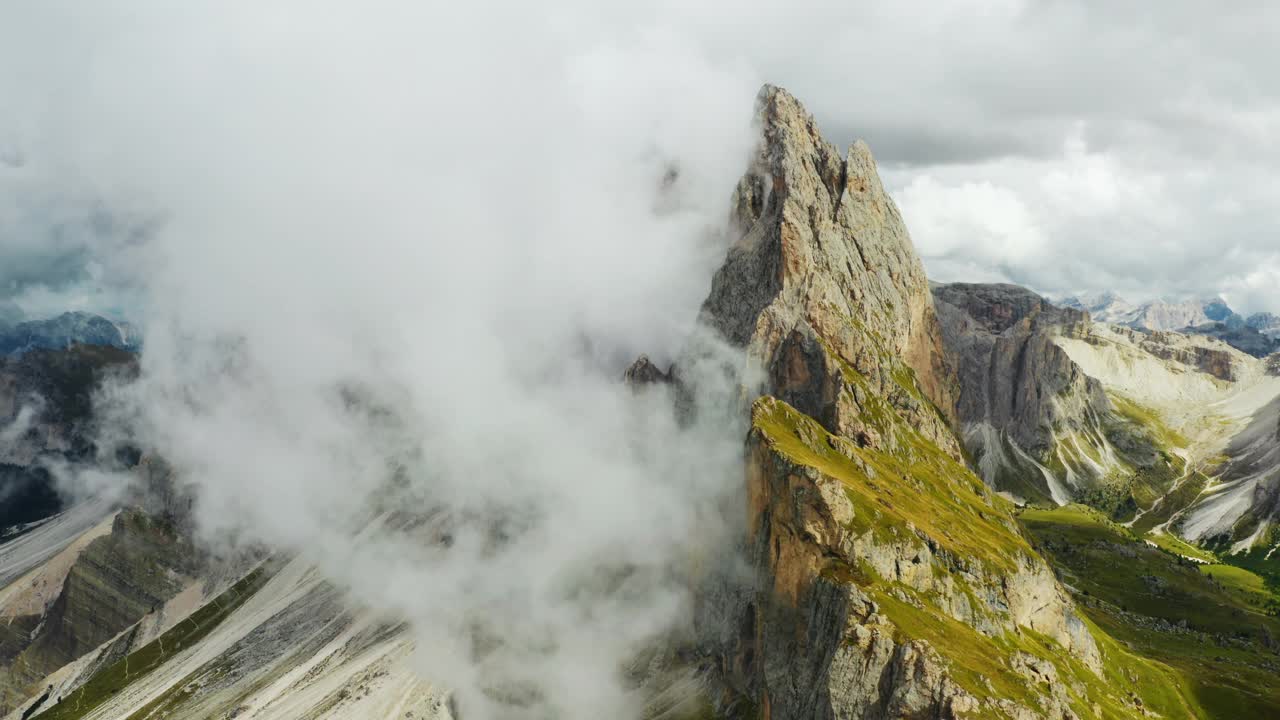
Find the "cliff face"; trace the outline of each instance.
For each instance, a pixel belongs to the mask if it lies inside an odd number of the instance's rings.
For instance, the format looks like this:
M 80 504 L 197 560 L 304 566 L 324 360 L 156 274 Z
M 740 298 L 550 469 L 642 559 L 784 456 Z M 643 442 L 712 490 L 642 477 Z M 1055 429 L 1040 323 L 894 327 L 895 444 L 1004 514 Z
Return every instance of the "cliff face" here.
M 1087 376 L 1054 341 L 1059 336 L 1081 337 L 1088 333 L 1089 316 L 1081 311 L 1057 307 L 1030 291 L 1015 286 L 957 284 L 934 287 L 945 346 L 960 374 L 961 393 L 958 409 L 965 444 L 990 486 L 1030 499 L 1070 502 L 1076 484 L 1093 479 L 1086 470 L 1066 472 L 1050 469 L 1054 464 L 1068 470 L 1073 465 L 1058 454 L 1060 439 L 1097 448 L 1096 455 L 1105 459 L 1110 451 L 1101 425 L 1112 409 L 1101 383 Z
M 0 712 L 6 712 L 29 698 L 42 678 L 91 651 L 158 610 L 192 581 L 200 566 L 198 556 L 190 542 L 174 532 L 171 526 L 136 509 L 125 509 L 116 515 L 108 532 L 87 540 L 62 576 L 49 579 L 60 584 L 47 605 L 3 607 L 3 619 L 29 630 L 20 637 L 11 639 L 0 658 Z
M 1063 717 L 1096 715 L 1092 703 L 1126 703 L 1097 682 L 1102 654 L 1052 572 L 1024 538 L 1010 506 L 964 466 L 951 425 L 963 401 L 943 347 L 943 333 L 928 284 L 897 210 L 879 182 L 869 151 L 859 142 L 842 161 L 793 97 L 768 86 L 760 95 L 761 150 L 734 195 L 734 218 L 741 235 L 715 279 L 702 319 L 745 352 L 750 393 L 755 399 L 746 451 L 748 554 L 758 579 L 730 611 L 732 628 L 712 643 L 725 691 L 716 704 L 729 714 L 770 718 L 842 718 Z M 1020 309 L 993 304 L 983 320 L 990 332 L 1019 321 Z
M 1167 332 L 1155 332 L 1140 339 L 1139 346 L 1145 351 L 1159 358 L 1176 362 L 1226 382 L 1234 382 L 1237 378 L 1235 365 L 1232 354 L 1227 349 L 1217 349 L 1197 344 L 1187 343 L 1183 335 Z
M 764 378 L 755 391 L 777 395 L 836 432 L 870 446 L 893 440 L 876 436 L 860 418 L 863 392 L 887 397 L 892 406 L 950 454 L 959 455 L 949 424 L 955 415 L 956 381 L 942 351 L 938 322 L 924 271 L 895 204 L 884 190 L 868 147 L 855 142 L 844 159 L 822 138 L 812 117 L 786 91 L 767 86 L 757 99 L 762 142 L 751 166 L 733 195 L 732 220 L 739 237 L 716 276 L 701 314 L 702 323 L 720 332 L 731 344 L 747 349 L 746 378 Z M 858 374 L 859 383 L 848 382 L 846 370 Z

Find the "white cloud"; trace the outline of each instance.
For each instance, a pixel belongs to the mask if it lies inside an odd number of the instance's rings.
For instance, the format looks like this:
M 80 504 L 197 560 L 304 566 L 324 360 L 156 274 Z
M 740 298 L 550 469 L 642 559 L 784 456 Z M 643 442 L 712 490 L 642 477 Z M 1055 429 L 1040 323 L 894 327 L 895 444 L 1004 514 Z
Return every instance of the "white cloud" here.
M 6 159 L 0 205 L 0 251 L 38 269 L 17 296 L 93 304 L 142 280 L 133 307 L 149 330 L 140 420 L 148 438 L 204 489 L 200 516 L 209 531 L 238 529 L 309 554 L 366 600 L 414 620 L 427 674 L 483 703 L 480 677 L 535 684 L 566 717 L 623 717 L 633 710 L 613 678 L 613 663 L 677 616 L 687 597 L 664 579 L 717 516 L 708 509 L 732 483 L 741 438 L 728 427 L 684 431 L 616 389 L 617 360 L 642 350 L 674 356 L 718 263 L 728 196 L 747 154 L 751 97 L 764 79 L 792 89 L 837 143 L 868 138 L 932 272 L 943 279 L 1008 279 L 1044 290 L 1116 289 L 1144 293 L 1223 291 L 1250 307 L 1280 307 L 1275 280 L 1275 111 L 1280 105 L 1280 75 L 1272 74 L 1277 5 L 1242 3 L 1236 13 L 1205 13 L 1201 4 L 1169 2 L 1138 24 L 1121 3 L 932 3 L 612 3 L 208 2 L 50 0 L 0 9 L 0 155 Z M 404 468 L 411 480 L 395 500 L 410 508 L 451 507 L 460 526 L 454 553 L 436 553 L 388 532 L 363 545 L 348 542 L 382 492 L 388 468 Z M 602 595 L 576 605 L 559 592 L 593 570 L 620 563 L 638 567 L 636 595 Z M 509 653 L 470 658 L 464 630 L 478 620 L 510 637 Z M 146 229 L 146 244 L 120 243 L 132 233 L 82 232 L 96 207 Z M 513 525 L 520 546 L 490 542 L 494 518 Z M 77 229 L 64 245 L 43 243 L 54 227 Z
M 985 181 L 946 185 L 931 175 L 923 174 L 915 177 L 897 195 L 918 250 L 927 258 L 942 258 L 994 265 L 1016 265 L 1033 260 L 1044 253 L 1048 242 L 1033 213 L 1014 190 Z
M 738 536 L 721 506 L 740 484 L 741 420 L 709 412 L 691 428 L 677 425 L 667 397 L 634 396 L 620 384 L 621 360 L 643 350 L 671 358 L 681 350 L 723 251 L 728 198 L 753 149 L 752 100 L 761 80 L 743 63 L 711 59 L 687 33 L 656 18 L 636 24 L 590 6 L 433 6 L 382 0 L 369 3 L 99 3 L 90 8 L 55 2 L 24 9 L 19 26 L 0 22 L 0 66 L 13 51 L 12 36 L 66 37 L 40 78 L 0 81 L 0 95 L 54 168 L 50 188 L 73 176 L 92 193 L 158 217 L 131 268 L 145 281 L 136 310 L 148 333 L 142 380 L 117 399 L 139 434 L 199 489 L 198 518 L 204 536 L 243 535 L 310 559 L 361 603 L 411 622 L 424 678 L 456 691 L 468 717 L 636 717 L 640 712 L 620 677 L 623 660 L 690 618 L 688 573 L 699 557 Z M 406 514 L 452 540 L 442 546 L 401 528 Z M 511 695 L 529 698 L 528 708 L 496 707 Z M 476 651 L 478 635 L 500 640 L 491 651 Z

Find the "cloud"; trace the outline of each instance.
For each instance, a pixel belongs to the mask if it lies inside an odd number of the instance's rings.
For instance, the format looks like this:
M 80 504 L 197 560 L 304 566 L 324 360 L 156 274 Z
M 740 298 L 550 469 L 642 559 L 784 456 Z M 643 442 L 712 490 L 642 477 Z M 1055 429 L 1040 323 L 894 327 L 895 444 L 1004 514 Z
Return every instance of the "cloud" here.
M 1115 290 L 1135 301 L 1164 296 L 1228 296 L 1244 312 L 1280 307 L 1280 293 L 1245 279 L 1275 255 L 1264 211 L 1276 190 L 1255 174 L 1249 183 L 1198 166 L 1166 170 L 1123 155 L 1090 149 L 1079 133 L 1067 138 L 1058 156 L 1043 158 L 1013 158 L 976 164 L 893 170 L 887 175 L 931 276 L 940 281 L 997 280 L 1025 285 L 1045 293 L 1062 294 Z
M 130 258 L 140 285 L 136 310 L 148 334 L 140 381 L 115 393 L 113 432 L 126 426 L 196 488 L 198 525 L 206 541 L 247 536 L 315 563 L 364 607 L 411 622 L 424 678 L 456 692 L 468 717 L 637 717 L 638 701 L 622 682 L 622 664 L 664 634 L 685 628 L 691 613 L 690 574 L 736 542 L 744 414 L 706 411 L 692 425 L 679 424 L 663 391 L 635 395 L 620 383 L 624 363 L 643 350 L 668 359 L 683 355 L 713 271 L 725 254 L 728 199 L 755 143 L 751 104 L 761 79 L 742 63 L 711 58 L 682 28 L 597 13 L 591 4 L 559 8 L 458 6 L 449 14 L 420 3 L 207 4 L 102 3 L 87 11 L 92 43 L 92 64 L 54 63 L 38 105 L 59 121 L 34 132 L 32 143 L 95 195 L 154 219 Z M 53 3 L 30 11 L 23 33 L 51 34 L 63 27 L 72 6 Z M 708 378 L 696 385 L 708 403 L 721 401 Z
M 869 139 L 933 275 L 945 279 L 1008 279 L 1048 291 L 1114 289 L 1142 294 L 1219 289 L 1247 306 L 1280 306 L 1272 281 L 1278 76 L 1269 71 L 1277 9 L 1258 2 L 1207 15 L 1199 3 L 1164 3 L 1158 16 L 1106 2 L 798 3 L 462 3 L 445 7 L 406 2 L 48 2 L 6 7 L 0 20 L 0 178 L 8 190 L 0 204 L 0 297 L 32 305 L 126 305 L 148 332 L 143 381 L 123 401 L 140 433 L 201 489 L 200 521 L 207 534 L 242 533 L 306 554 L 368 604 L 413 620 L 425 672 L 483 708 L 497 682 L 569 717 L 627 716 L 635 710 L 613 672 L 618 661 L 680 618 L 689 599 L 678 580 L 691 546 L 726 531 L 715 509 L 735 487 L 741 436 L 727 423 L 681 429 L 654 398 L 632 398 L 616 385 L 622 361 L 640 351 L 677 358 L 722 252 L 728 195 L 749 154 L 751 99 L 762 80 L 784 85 L 805 101 L 834 140 Z M 451 538 L 448 551 L 408 534 L 389 506 L 429 515 L 434 539 Z M 488 633 L 506 639 L 504 652 L 473 652 Z
M 0 162 L 0 258 L 0 302 L 4 303 L 9 321 L 26 314 L 35 316 L 50 315 L 70 309 L 101 309 L 121 303 L 130 282 L 127 259 L 145 234 L 147 222 L 103 205 L 98 197 L 73 186 L 68 178 L 56 177 L 33 161 L 11 165 Z
M 492 139 L 488 145 L 454 148 L 436 159 L 476 163 L 478 154 L 511 152 L 504 114 L 537 113 L 547 99 L 494 76 L 566 70 L 555 44 L 570 44 L 598 73 L 613 73 L 614 109 L 691 99 L 623 67 L 610 67 L 609 55 L 640 41 L 655 49 L 651 61 L 667 65 L 692 52 L 719 70 L 784 85 L 805 101 L 829 135 L 841 143 L 867 138 L 899 197 L 919 178 L 956 188 L 985 183 L 1016 194 L 1043 238 L 1042 269 L 927 255 L 926 264 L 935 276 L 968 267 L 981 277 L 1006 276 L 1050 291 L 1124 289 L 1143 296 L 1231 291 L 1227 279 L 1240 277 L 1274 243 L 1276 190 L 1270 179 L 1280 158 L 1280 77 L 1269 71 L 1275 51 L 1264 39 L 1280 29 L 1280 7 L 1264 2 L 1233 3 L 1231 12 L 1205 13 L 1201 4 L 1182 0 L 1162 3 L 1160 13 L 1112 3 L 1066 3 L 1055 0 L 967 0 L 942 4 L 919 1 L 836 5 L 810 0 L 783 6 L 719 2 L 627 4 L 560 0 L 536 15 L 499 1 L 441 14 L 426 28 L 400 8 L 385 13 L 407 21 L 398 32 L 455 49 L 454 73 L 426 72 L 418 63 L 380 68 L 376 81 L 352 84 L 350 75 L 378 60 L 360 47 L 371 40 L 340 28 L 325 5 L 300 22 L 293 13 L 239 5 L 226 15 L 171 9 L 150 1 L 125 22 L 110 4 L 89 11 L 61 2 L 39 10 L 9 9 L 1 82 L 0 156 L 45 168 L 39 179 L 61 210 L 33 216 L 82 215 L 93 206 L 136 218 L 135 192 L 116 183 L 102 187 L 78 169 L 88 162 L 164 172 L 165 158 L 183 154 L 191 136 L 170 132 L 164 105 L 206 109 L 188 128 L 209 151 L 240 148 L 239 135 L 274 136 L 280 150 L 318 140 L 331 124 L 246 125 L 304 98 L 294 90 L 297 76 L 332 73 L 346 104 L 321 101 L 302 112 L 343 116 L 354 107 L 370 114 L 370 132 L 403 131 L 396 123 L 428 112 L 416 80 L 427 81 Z M 110 304 L 109 296 L 133 285 L 137 262 L 110 262 L 122 253 L 109 244 L 49 248 L 14 287 L 32 287 L 42 303 Z M 327 160 L 349 165 L 367 139 L 336 133 L 328 153 L 291 159 L 323 168 Z M 65 111 L 68 104 L 107 94 L 130 114 L 90 118 Z M 137 50 L 102 59 L 103 27 L 139 40 Z M 499 86 L 511 95 L 494 118 L 470 111 L 473 102 Z M 99 121 L 130 126 L 135 142 L 113 145 L 96 142 Z M 324 33 L 339 36 L 333 57 L 300 49 Z M 692 111 L 683 120 L 696 133 L 727 118 Z M 230 71 L 255 77 L 251 88 L 218 81 Z M 1153 193 L 1179 220 L 1149 213 Z M 274 41 L 276 50 L 265 67 L 250 57 Z M 1280 297 L 1253 294 L 1257 306 L 1280 307 Z M 510 29 L 516 21 L 535 24 L 528 40 Z M 190 43 L 182 47 L 149 36 L 159 31 Z M 1044 183 L 1072 209 L 1052 208 Z M 169 98 L 150 94 L 157 83 L 171 83 Z M 916 193 L 914 214 L 930 213 L 936 224 L 941 208 L 922 210 Z M 1082 177 L 1081 157 L 1094 165 L 1095 176 Z M 581 143 L 611 142 L 605 130 Z M 467 34 L 469 43 L 453 43 L 447 33 Z M 233 187 L 244 178 L 224 177 L 220 184 Z M 266 27 L 288 39 L 260 37 Z M 252 101 L 262 112 L 234 110 Z M 650 128 L 674 136 L 680 128 Z M 369 63 L 349 63 L 354 52 Z

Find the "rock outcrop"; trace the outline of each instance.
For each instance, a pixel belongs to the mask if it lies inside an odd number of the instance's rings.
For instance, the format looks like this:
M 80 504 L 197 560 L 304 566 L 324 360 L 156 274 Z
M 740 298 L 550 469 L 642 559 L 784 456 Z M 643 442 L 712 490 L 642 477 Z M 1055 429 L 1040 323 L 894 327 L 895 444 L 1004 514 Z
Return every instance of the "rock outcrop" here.
M 90 541 L 68 570 L 52 603 L 30 615 L 16 615 L 2 619 L 17 626 L 30 628 L 28 633 L 5 644 L 5 652 L 0 653 L 0 711 L 6 711 L 29 698 L 33 683 L 86 654 L 160 608 L 183 589 L 198 572 L 200 559 L 191 542 L 167 524 L 137 509 L 129 507 L 116 515 L 108 533 Z
M 1184 332 L 1216 339 L 1254 357 L 1263 358 L 1280 349 L 1280 339 L 1265 334 L 1259 330 L 1245 325 L 1236 326 L 1223 322 L 1215 322 L 1190 328 Z
M 1236 368 L 1232 354 L 1220 346 L 1216 348 L 1185 342 L 1185 335 L 1163 332 L 1153 332 L 1139 340 L 1139 346 L 1145 351 L 1159 358 L 1173 361 L 1226 382 L 1233 382 L 1236 378 Z
M 628 385 L 635 388 L 651 385 L 665 385 L 673 382 L 673 369 L 663 371 L 646 356 L 641 355 L 624 373 L 623 380 Z
M 735 192 L 732 218 L 740 235 L 715 279 L 700 319 L 746 355 L 739 374 L 752 405 L 752 429 L 747 444 L 748 548 L 758 583 L 737 598 L 726 634 L 711 641 L 725 689 L 717 704 L 724 710 L 767 718 L 838 718 L 1065 717 L 1070 713 L 1064 688 L 1033 690 L 1029 699 L 999 689 L 1027 684 L 1010 655 L 984 684 L 957 667 L 956 642 L 971 642 L 1000 655 L 992 640 L 1028 629 L 1054 640 L 1060 657 L 1035 656 L 1023 666 L 1061 663 L 1062 672 L 1093 674 L 1099 665 L 1098 648 L 1049 568 L 1024 540 L 1008 505 L 965 468 L 953 427 L 960 398 L 930 288 L 896 207 L 884 191 L 867 146 L 856 142 L 843 161 L 796 100 L 778 88 L 766 87 L 759 96 L 760 152 Z
M 762 141 L 753 163 L 733 194 L 732 220 L 739 237 L 715 278 L 699 319 L 747 354 L 744 378 L 764 378 L 754 392 L 774 394 L 817 419 L 834 432 L 868 443 L 878 443 L 859 419 L 863 393 L 881 395 L 931 439 L 952 454 L 960 452 L 951 430 L 957 393 L 953 371 L 947 366 L 928 282 L 896 205 L 884 190 L 868 146 L 858 141 L 843 160 L 834 146 L 822 138 L 813 119 L 791 95 L 776 87 L 766 87 L 757 99 Z
M 1107 443 L 1101 429 L 1102 421 L 1112 410 L 1101 383 L 1087 376 L 1054 341 L 1060 336 L 1082 337 L 1088 333 L 1089 317 L 1084 311 L 1060 308 L 1028 290 L 1012 285 L 936 285 L 934 292 L 946 347 L 960 374 L 961 393 L 958 408 L 965 444 L 989 485 L 1025 498 L 1069 502 L 1073 495 L 1072 481 L 1082 481 L 1089 470 L 1064 472 L 1073 464 L 1059 454 L 1059 441 L 1066 438 L 1096 446 Z M 1055 472 L 1050 464 L 1063 469 Z M 1106 457 L 1105 449 L 1096 454 Z

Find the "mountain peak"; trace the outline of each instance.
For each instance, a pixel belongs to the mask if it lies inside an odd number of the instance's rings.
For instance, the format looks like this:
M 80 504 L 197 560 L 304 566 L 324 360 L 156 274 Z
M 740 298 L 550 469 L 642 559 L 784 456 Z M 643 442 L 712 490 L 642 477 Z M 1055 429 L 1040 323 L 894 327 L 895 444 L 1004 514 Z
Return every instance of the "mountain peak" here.
M 762 134 L 754 159 L 733 193 L 731 216 L 737 238 L 715 278 L 701 314 L 703 323 L 719 331 L 731 344 L 745 348 L 749 366 L 761 369 L 767 377 L 759 391 L 774 395 L 823 423 L 831 431 L 852 437 L 858 434 L 850 404 L 853 393 L 841 391 L 845 366 L 871 381 L 877 393 L 895 397 L 903 410 L 941 444 L 959 453 L 953 435 L 930 405 L 936 405 L 948 417 L 954 417 L 953 380 L 941 349 L 940 333 L 927 278 L 897 208 L 884 189 L 868 146 L 855 142 L 844 159 L 821 134 L 814 119 L 795 98 L 781 88 L 766 85 L 757 97 L 757 121 Z M 899 388 L 893 379 L 895 362 L 915 380 L 910 388 Z M 878 345 L 882 352 L 867 352 Z
M 77 344 L 97 345 L 129 350 L 139 349 L 141 342 L 137 330 L 129 323 L 113 321 L 97 314 L 75 309 L 47 319 L 22 321 L 9 328 L 0 328 L 0 354 L 19 354 L 38 349 L 65 349 Z

